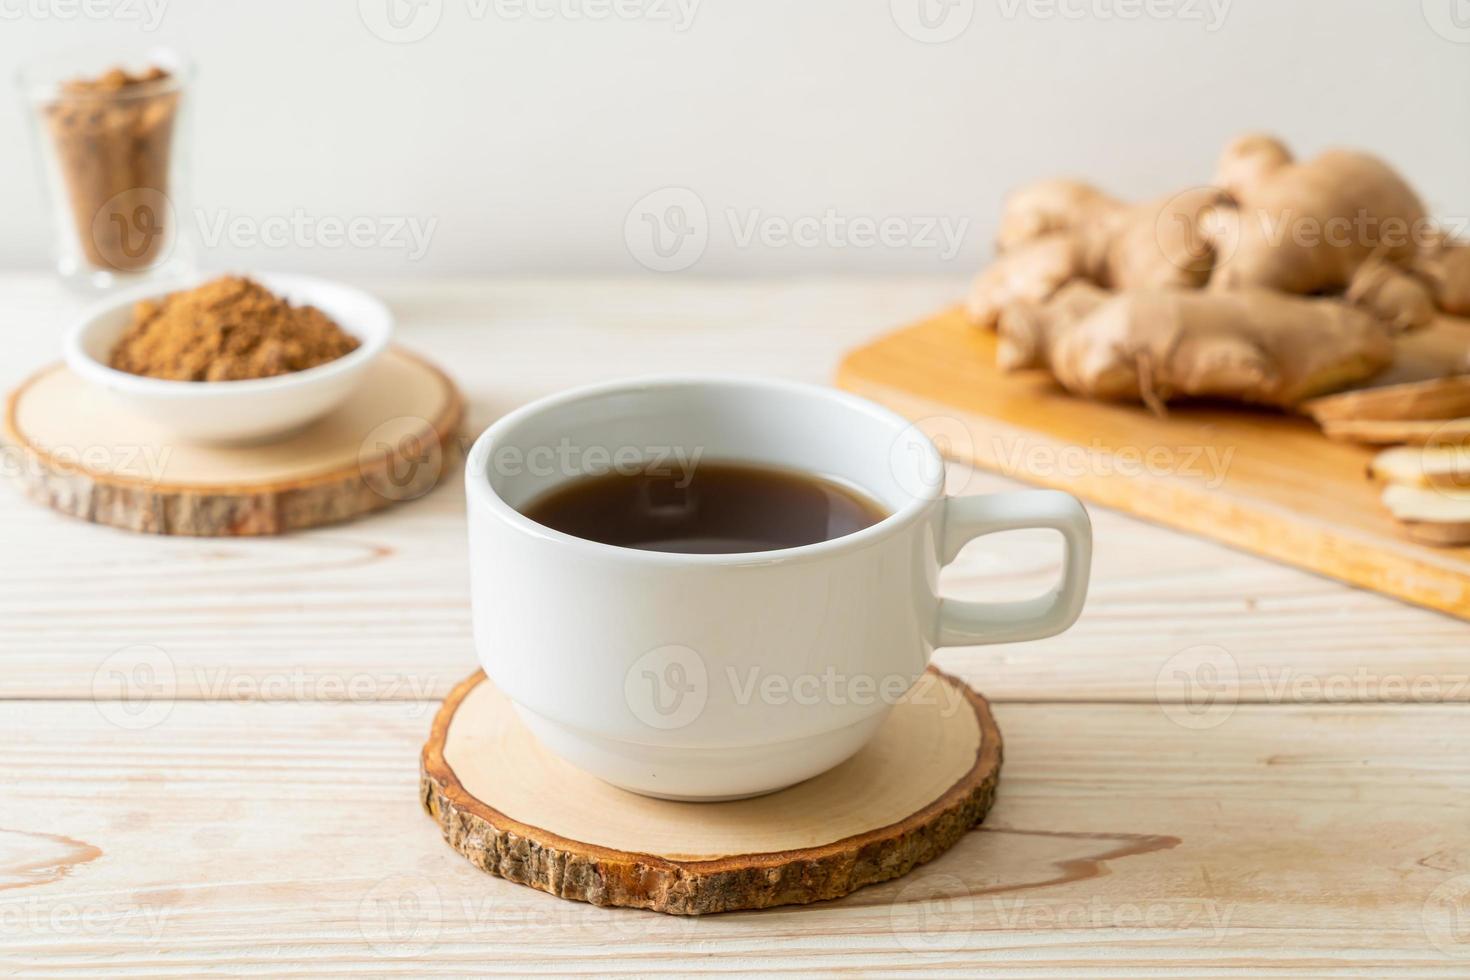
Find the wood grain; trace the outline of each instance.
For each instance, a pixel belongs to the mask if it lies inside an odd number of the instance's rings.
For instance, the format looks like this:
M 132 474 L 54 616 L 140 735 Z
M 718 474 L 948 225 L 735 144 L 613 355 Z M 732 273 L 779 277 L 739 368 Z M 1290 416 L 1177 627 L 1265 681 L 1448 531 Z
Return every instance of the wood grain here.
M 451 847 L 485 872 L 570 900 L 681 915 L 696 915 L 808 903 L 844 896 L 862 887 L 903 875 L 944 853 L 985 816 L 993 803 L 1003 752 L 1000 732 L 985 700 L 961 682 L 931 669 L 892 711 L 872 741 L 846 762 L 801 784 L 753 799 L 700 804 L 649 799 L 609 786 L 553 756 L 521 725 L 510 702 L 479 671 L 454 688 L 435 718 L 421 761 L 423 803 Z
M 1380 504 L 1379 489 L 1365 475 L 1373 452 L 1362 447 L 1328 441 L 1309 420 L 1272 413 L 1176 406 L 1162 419 L 1135 406 L 1084 402 L 1065 393 L 1040 371 L 1007 376 L 995 366 L 995 336 L 972 327 L 962 310 L 954 309 L 852 352 L 839 367 L 838 384 L 914 418 L 954 458 L 1034 483 L 1071 491 L 1084 499 L 1438 610 L 1470 619 L 1470 548 L 1433 548 L 1409 540 Z
M 209 537 L 273 535 L 346 521 L 429 493 L 445 473 L 445 457 L 457 449 L 456 437 L 463 412 L 463 399 L 443 371 L 397 347 L 373 365 L 361 388 L 339 408 L 304 429 L 271 443 L 236 446 L 203 446 L 178 441 L 167 428 L 117 409 L 106 394 L 59 364 L 37 372 L 7 397 L 3 437 L 18 452 L 14 473 L 29 497 L 58 511 L 96 523 L 146 533 Z
M 0 484 L 0 541 L 25 561 L 0 563 L 0 698 L 89 698 L 115 652 L 141 643 L 166 652 L 178 698 L 231 701 L 439 699 L 476 666 L 470 639 L 462 492 L 459 481 L 365 521 L 274 539 L 155 538 L 116 533 L 36 508 L 4 481 Z M 1322 693 L 1352 677 L 1351 701 L 1406 700 L 1402 681 L 1429 681 L 1415 700 L 1467 700 L 1466 624 L 1095 506 L 1095 572 L 1083 620 L 1064 636 L 1034 643 L 942 651 L 940 665 L 971 677 L 992 701 L 1154 701 L 1157 675 L 1177 652 L 1201 644 L 1220 645 L 1238 661 L 1241 700 L 1274 702 Z M 709 283 L 693 280 L 504 283 L 442 282 L 379 286 L 395 308 L 403 342 L 448 366 L 469 400 L 468 435 L 514 405 L 565 386 L 645 370 L 698 370 L 717 360 L 729 370 L 764 372 L 817 383 L 827 379 L 841 353 L 961 291 L 958 281 L 903 279 Z M 1059 558 L 1050 534 L 1023 532 L 968 547 L 941 580 L 948 595 L 1014 600 L 1042 590 L 1056 575 Z M 35 364 L 53 359 L 67 315 L 80 304 L 44 278 L 0 276 L 0 306 L 14 323 L 0 367 L 0 383 L 17 384 Z M 955 466 L 949 492 L 972 494 L 1017 488 L 1015 480 Z
M 996 713 L 1007 740 L 1006 774 L 987 825 L 914 874 L 820 905 L 688 919 L 571 903 L 483 875 L 449 849 L 418 806 L 416 758 L 433 710 L 426 704 L 178 704 L 152 728 L 116 728 L 93 704 L 11 703 L 0 706 L 1 828 L 37 838 L 32 850 L 50 861 L 57 835 L 101 851 L 58 880 L 0 891 L 0 970 L 60 977 L 93 975 L 103 960 L 110 975 L 194 976 L 211 973 L 430 975 L 800 973 L 868 970 L 890 975 L 1015 976 L 1162 974 L 1173 976 L 1463 976 L 1470 942 L 1444 943 L 1444 911 L 1431 902 L 1470 876 L 1463 831 L 1470 790 L 1470 715 L 1458 707 L 1239 707 L 1216 728 L 1182 729 L 1154 705 L 1002 705 Z
M 988 823 L 934 863 L 836 902 L 690 919 L 570 903 L 483 875 L 446 847 L 419 807 L 416 761 L 439 698 L 476 666 L 469 634 L 461 492 L 456 484 L 365 521 L 272 539 L 197 539 L 124 534 L 45 511 L 0 486 L 0 665 L 0 883 L 0 919 L 0 975 L 525 975 L 860 974 L 947 976 L 1464 977 L 1470 958 L 1465 942 L 1445 942 L 1467 878 L 1465 709 L 1468 624 L 1096 506 L 1097 553 L 1089 606 L 1074 631 L 1037 643 L 940 651 L 939 664 L 988 694 L 1007 737 L 1007 772 Z M 469 432 L 526 400 L 570 385 L 651 371 L 721 368 L 823 383 L 842 353 L 963 293 L 960 280 L 868 277 L 719 282 L 677 277 L 606 280 L 372 282 L 397 313 L 404 342 L 452 369 L 469 402 Z M 0 389 L 56 358 L 65 325 L 83 304 L 46 277 L 0 274 L 0 310 L 8 323 Z M 1058 557 L 1050 536 L 1026 531 L 969 547 L 941 580 L 948 594 L 1005 600 L 1038 591 L 1055 577 Z M 1200 646 L 1225 652 L 1231 685 L 1194 692 L 1192 714 L 1171 679 Z M 953 466 L 951 493 L 1014 489 L 1013 479 Z M 166 654 L 165 688 L 123 668 L 148 661 L 150 647 Z

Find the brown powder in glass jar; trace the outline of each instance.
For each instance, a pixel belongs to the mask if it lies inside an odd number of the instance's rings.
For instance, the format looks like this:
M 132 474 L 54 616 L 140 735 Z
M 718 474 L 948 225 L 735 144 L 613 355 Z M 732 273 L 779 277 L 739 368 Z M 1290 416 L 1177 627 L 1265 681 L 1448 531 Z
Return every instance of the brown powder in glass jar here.
M 94 79 L 79 79 L 63 83 L 56 98 L 46 108 L 46 120 L 67 194 L 77 240 L 87 261 L 95 268 L 131 272 L 147 269 L 158 260 L 173 231 L 167 227 L 170 160 L 181 92 L 167 71 L 155 66 L 135 75 L 117 67 Z
M 190 290 L 173 293 L 158 300 L 146 300 L 135 304 L 132 322 L 110 354 L 110 367 L 129 373 L 163 379 L 193 381 L 228 381 L 269 377 L 300 371 L 332 361 L 356 349 L 361 344 L 321 311 L 311 306 L 294 306 L 248 278 L 222 277 Z

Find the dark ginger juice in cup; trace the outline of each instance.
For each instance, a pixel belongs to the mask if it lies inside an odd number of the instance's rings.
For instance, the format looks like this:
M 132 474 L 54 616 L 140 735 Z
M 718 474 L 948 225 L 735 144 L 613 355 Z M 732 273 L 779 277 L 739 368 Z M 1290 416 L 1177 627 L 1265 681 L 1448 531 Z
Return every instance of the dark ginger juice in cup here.
M 771 551 L 799 547 L 839 538 L 879 523 L 889 514 L 869 497 L 844 485 L 810 473 L 738 462 L 707 462 L 687 472 L 657 473 L 608 473 L 582 477 L 544 493 L 521 510 L 526 517 L 549 528 L 587 540 L 630 549 L 686 554 L 728 554 Z

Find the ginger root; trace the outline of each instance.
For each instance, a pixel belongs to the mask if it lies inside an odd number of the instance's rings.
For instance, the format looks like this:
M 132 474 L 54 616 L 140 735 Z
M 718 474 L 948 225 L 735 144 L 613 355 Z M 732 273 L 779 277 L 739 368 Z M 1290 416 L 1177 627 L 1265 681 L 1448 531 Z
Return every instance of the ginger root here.
M 1068 282 L 1090 279 L 1088 273 L 1095 263 L 1087 253 L 1085 239 L 1072 233 L 1053 233 L 1033 240 L 1003 255 L 982 271 L 975 281 L 966 303 L 967 313 L 976 324 L 989 329 L 994 328 L 1004 310 L 1016 303 L 1043 303 Z
M 1443 236 L 1434 236 L 1421 250 L 1411 264 L 1413 271 L 1427 284 L 1435 304 L 1443 312 L 1456 316 L 1470 316 L 1470 244 Z
M 1406 333 L 1430 326 L 1436 315 L 1436 300 L 1428 284 L 1405 269 L 1375 256 L 1359 266 L 1348 286 L 1345 297 L 1348 302 L 1369 312 L 1397 332 Z
M 966 307 L 978 325 L 994 329 L 1004 308 L 1018 302 L 1043 303 L 1070 281 L 1085 280 L 1107 289 L 1164 288 L 1198 288 L 1206 283 L 1213 267 L 1212 237 L 1206 229 L 1217 209 L 1226 203 L 1224 192 L 1212 187 L 1192 189 L 1140 205 L 1110 207 L 1088 194 L 1085 185 L 1053 181 L 1024 191 L 1003 221 L 1010 221 L 1012 245 L 976 278 Z M 1029 240 L 1017 228 L 1052 228 Z M 1070 199 L 1076 208 L 1068 213 L 1062 206 Z
M 1060 290 L 1048 304 L 1022 304 L 1007 310 L 999 322 L 1003 365 L 1011 370 L 1044 366 L 1068 392 L 1094 399 L 1143 402 L 1158 413 L 1175 398 L 1217 398 L 1284 408 L 1373 375 L 1393 360 L 1391 332 L 1371 315 L 1335 300 L 1297 297 L 1255 289 L 1233 291 L 1131 290 L 1111 297 L 1085 284 Z
M 1211 288 L 1264 288 L 1302 295 L 1338 292 L 1348 288 L 1360 267 L 1374 257 L 1401 266 L 1414 259 L 1428 224 L 1425 209 L 1415 192 L 1397 172 L 1376 157 L 1352 151 L 1330 150 L 1305 163 L 1296 162 L 1285 145 L 1269 136 L 1254 134 L 1232 141 L 1219 162 L 1216 182 L 1235 202 L 1237 219 L 1229 247 L 1218 247 Z
M 1048 347 L 1052 340 L 1112 298 L 1111 293 L 1085 280 L 1075 280 L 1060 288 L 1051 299 L 1043 302 L 1021 302 L 1012 304 L 1003 311 L 998 322 L 997 364 L 1003 371 L 1010 372 L 1032 368 L 1047 368 L 1050 363 Z
M 1046 367 L 1068 391 L 1097 398 L 1143 401 L 1159 412 L 1174 397 L 1208 397 L 1284 407 L 1378 376 L 1400 350 L 1411 355 L 1413 347 L 1393 338 L 1430 326 L 1439 311 L 1470 315 L 1470 245 L 1433 231 L 1419 197 L 1400 175 L 1376 156 L 1334 149 L 1302 163 L 1275 137 L 1253 133 L 1231 142 L 1219 160 L 1215 183 L 1142 204 L 1125 204 L 1081 180 L 1050 180 L 1019 189 L 1007 198 L 997 238 L 998 259 L 976 278 L 966 306 L 974 323 L 999 332 L 998 359 L 1003 370 Z M 1461 356 L 1451 365 L 1441 344 L 1432 363 L 1397 373 L 1414 380 L 1465 370 Z
M 997 253 L 1008 252 L 1035 240 L 1058 232 L 1069 233 L 1086 226 L 1107 224 L 1127 209 L 1127 205 L 1090 184 L 1070 179 L 1053 179 L 1035 183 L 1012 192 L 1004 202 L 996 240 Z

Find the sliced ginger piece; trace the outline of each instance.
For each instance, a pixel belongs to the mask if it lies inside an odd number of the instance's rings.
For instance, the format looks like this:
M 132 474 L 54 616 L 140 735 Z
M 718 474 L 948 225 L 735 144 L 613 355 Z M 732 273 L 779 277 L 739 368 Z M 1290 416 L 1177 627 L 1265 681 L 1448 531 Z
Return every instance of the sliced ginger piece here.
M 1324 435 L 1334 440 L 1370 445 L 1391 446 L 1405 444 L 1412 446 L 1422 446 L 1470 440 L 1470 418 L 1446 420 L 1402 420 L 1350 419 L 1322 422 Z
M 1360 420 L 1446 420 L 1470 417 L 1470 374 L 1350 391 L 1314 399 L 1303 405 L 1303 410 L 1320 423 Z
M 1395 519 L 1402 524 L 1407 534 L 1415 540 L 1436 546 L 1458 546 L 1470 544 L 1470 492 L 1454 491 L 1407 486 L 1395 484 L 1385 488 L 1383 501 Z
M 1420 447 L 1398 446 L 1381 452 L 1370 464 L 1370 475 L 1385 482 L 1410 487 L 1470 491 L 1470 444 Z

